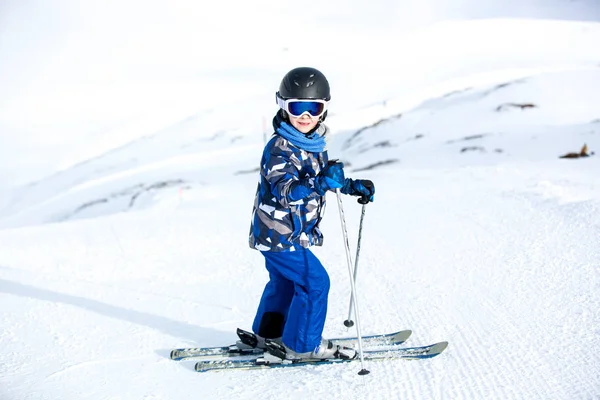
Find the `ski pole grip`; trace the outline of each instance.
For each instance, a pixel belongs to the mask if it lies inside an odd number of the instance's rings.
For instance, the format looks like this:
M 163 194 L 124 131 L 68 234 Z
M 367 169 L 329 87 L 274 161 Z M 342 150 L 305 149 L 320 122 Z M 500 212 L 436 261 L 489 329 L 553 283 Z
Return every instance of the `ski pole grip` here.
M 358 198 L 357 202 L 360 204 L 364 205 L 369 203 L 370 202 L 368 197 L 366 196 L 362 196 Z

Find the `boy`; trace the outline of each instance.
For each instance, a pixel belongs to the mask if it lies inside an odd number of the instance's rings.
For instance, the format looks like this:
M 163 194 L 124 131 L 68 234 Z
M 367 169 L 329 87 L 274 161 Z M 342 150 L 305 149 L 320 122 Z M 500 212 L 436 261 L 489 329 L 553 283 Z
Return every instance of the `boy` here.
M 249 240 L 250 247 L 259 250 L 264 256 L 270 279 L 264 290 L 253 325 L 253 330 L 263 347 L 265 338 L 280 340 L 286 349 L 286 358 L 355 358 L 357 353 L 354 349 L 338 346 L 322 337 L 326 314 L 330 283 L 328 274 L 319 260 L 308 248 L 313 245 L 322 246 L 323 236 L 319 228 L 325 205 L 326 191 L 338 189 L 345 194 L 366 197 L 372 202 L 375 190 L 372 181 L 345 178 L 342 163 L 329 163 L 326 147 L 327 128 L 323 123 L 327 115 L 327 106 L 331 98 L 329 83 L 321 72 L 313 68 L 302 67 L 293 69 L 285 75 L 276 94 L 277 103 L 280 108 L 273 120 L 275 133 L 264 149 L 261 161 L 259 182 L 254 205 Z

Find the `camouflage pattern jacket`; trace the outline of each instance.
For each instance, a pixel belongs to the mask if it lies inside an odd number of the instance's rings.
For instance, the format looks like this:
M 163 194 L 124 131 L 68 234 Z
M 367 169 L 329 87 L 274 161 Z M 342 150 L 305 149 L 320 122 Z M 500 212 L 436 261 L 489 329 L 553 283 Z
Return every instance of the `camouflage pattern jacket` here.
M 314 186 L 314 179 L 328 161 L 327 151 L 315 153 L 299 148 L 278 134 L 274 134 L 264 149 L 261 161 L 260 176 L 253 209 L 249 240 L 250 247 L 262 251 L 294 251 L 294 246 L 309 247 L 313 245 L 322 245 L 323 237 L 319 227 L 325 208 L 325 197 L 318 194 Z M 322 136 L 327 134 L 328 128 L 322 123 L 317 131 Z

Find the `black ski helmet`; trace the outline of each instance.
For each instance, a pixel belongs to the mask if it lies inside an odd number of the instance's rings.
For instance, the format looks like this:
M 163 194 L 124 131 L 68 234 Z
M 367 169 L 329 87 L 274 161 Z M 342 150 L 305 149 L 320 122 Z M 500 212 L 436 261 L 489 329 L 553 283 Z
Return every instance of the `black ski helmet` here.
M 331 99 L 329 83 L 323 73 L 314 68 L 308 67 L 301 67 L 290 70 L 284 77 L 281 82 L 277 96 L 283 99 L 297 98 L 298 99 L 320 99 L 328 101 Z

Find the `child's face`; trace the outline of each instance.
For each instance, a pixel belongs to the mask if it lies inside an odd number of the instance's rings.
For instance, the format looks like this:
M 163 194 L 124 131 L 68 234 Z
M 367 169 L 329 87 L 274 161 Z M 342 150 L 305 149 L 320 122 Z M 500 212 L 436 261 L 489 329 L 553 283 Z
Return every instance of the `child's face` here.
M 302 133 L 307 133 L 314 129 L 319 122 L 319 118 L 312 118 L 305 113 L 301 117 L 297 118 L 290 115 L 289 118 L 292 126 Z

